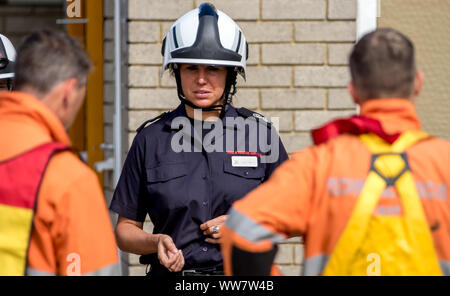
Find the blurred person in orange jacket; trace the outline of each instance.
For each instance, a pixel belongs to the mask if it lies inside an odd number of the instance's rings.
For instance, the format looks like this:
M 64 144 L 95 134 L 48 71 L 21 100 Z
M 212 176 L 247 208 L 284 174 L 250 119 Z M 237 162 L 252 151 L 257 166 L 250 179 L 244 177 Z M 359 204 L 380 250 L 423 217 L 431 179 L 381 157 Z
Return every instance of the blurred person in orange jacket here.
M 423 274 L 430 275 L 450 275 L 450 206 L 449 202 L 450 170 L 450 142 L 429 136 L 412 139 L 411 134 L 426 135 L 421 128 L 414 104 L 414 100 L 421 90 L 423 77 L 416 69 L 413 43 L 406 37 L 393 29 L 378 29 L 362 38 L 354 47 L 350 57 L 351 81 L 348 88 L 354 102 L 362 107 L 360 116 L 337 120 L 313 131 L 314 146 L 296 153 L 276 170 L 269 180 L 240 200 L 234 203 L 225 226 L 221 230 L 225 271 L 226 275 L 258 275 L 279 274 L 278 269 L 272 264 L 277 250 L 277 243 L 294 236 L 303 236 L 305 248 L 302 275 L 348 275 L 370 273 L 372 258 L 378 262 L 376 274 L 387 275 Z M 395 162 L 400 163 L 399 170 L 386 173 L 384 166 L 389 169 Z M 402 142 L 402 149 L 392 149 Z M 380 253 L 370 253 L 374 248 Z M 381 228 L 388 231 L 373 231 Z M 382 185 L 374 185 L 373 180 Z M 422 256 L 415 254 L 423 251 Z
M 19 49 L 15 65 L 15 92 L 0 92 L 0 271 L 1 275 L 119 275 L 118 254 L 112 227 L 97 176 L 71 151 L 69 138 L 66 131 L 72 123 L 85 98 L 87 79 L 92 65 L 87 55 L 76 41 L 63 32 L 44 29 L 34 32 L 26 37 Z

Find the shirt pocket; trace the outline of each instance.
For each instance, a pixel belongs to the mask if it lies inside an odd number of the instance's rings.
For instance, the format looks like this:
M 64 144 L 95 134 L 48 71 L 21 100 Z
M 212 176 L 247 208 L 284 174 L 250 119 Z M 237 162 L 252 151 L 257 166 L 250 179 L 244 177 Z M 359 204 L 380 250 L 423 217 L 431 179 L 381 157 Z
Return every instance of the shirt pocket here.
M 227 200 L 230 206 L 235 201 L 240 199 L 252 190 L 262 183 L 265 177 L 265 166 L 261 165 L 260 163 L 258 167 L 233 167 L 230 159 L 224 159 L 223 173 L 224 171 L 223 178 L 219 186 L 222 186 Z
M 187 175 L 187 168 L 185 162 L 179 163 L 170 163 L 162 164 L 156 167 L 146 169 L 147 175 L 147 181 L 150 183 L 164 182 L 181 177 Z
M 187 192 L 187 188 L 188 184 L 187 180 L 188 170 L 186 163 L 182 162 L 176 163 L 162 163 L 155 167 L 146 169 L 147 177 L 147 189 L 149 193 L 150 203 L 150 214 L 160 216 L 168 215 L 174 209 L 186 206 Z

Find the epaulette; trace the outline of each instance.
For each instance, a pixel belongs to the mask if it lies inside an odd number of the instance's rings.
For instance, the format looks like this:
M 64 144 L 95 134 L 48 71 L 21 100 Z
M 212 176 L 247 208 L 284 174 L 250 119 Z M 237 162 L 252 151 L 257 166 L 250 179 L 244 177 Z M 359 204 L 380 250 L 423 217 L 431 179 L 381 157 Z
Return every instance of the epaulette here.
M 256 112 L 250 110 L 246 108 L 241 108 L 237 109 L 238 114 L 244 117 L 245 118 L 253 117 L 254 118 L 257 120 L 261 120 L 265 122 L 267 124 L 271 124 L 271 123 L 267 118 L 260 114 Z
M 155 117 L 144 122 L 140 127 L 136 129 L 137 133 L 141 132 L 146 126 L 149 123 L 151 123 L 164 117 L 170 113 L 171 112 L 164 112 L 159 115 Z

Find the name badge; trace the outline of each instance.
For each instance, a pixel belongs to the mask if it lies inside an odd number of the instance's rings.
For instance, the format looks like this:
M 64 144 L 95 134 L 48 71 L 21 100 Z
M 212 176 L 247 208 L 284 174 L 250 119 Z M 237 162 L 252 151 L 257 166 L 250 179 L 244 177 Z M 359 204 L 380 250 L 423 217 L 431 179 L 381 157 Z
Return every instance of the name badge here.
M 258 160 L 256 156 L 232 156 L 231 158 L 233 167 L 257 167 L 258 165 Z

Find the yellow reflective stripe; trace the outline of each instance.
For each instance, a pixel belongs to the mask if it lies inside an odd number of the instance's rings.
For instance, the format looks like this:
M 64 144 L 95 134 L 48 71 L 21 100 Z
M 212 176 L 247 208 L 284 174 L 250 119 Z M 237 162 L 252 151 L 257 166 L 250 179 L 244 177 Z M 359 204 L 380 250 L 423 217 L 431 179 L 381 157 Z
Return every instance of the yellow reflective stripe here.
M 33 210 L 5 205 L 0 204 L 0 275 L 4 275 L 17 276 L 25 274 L 26 259 L 29 240 L 33 216 Z

